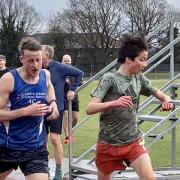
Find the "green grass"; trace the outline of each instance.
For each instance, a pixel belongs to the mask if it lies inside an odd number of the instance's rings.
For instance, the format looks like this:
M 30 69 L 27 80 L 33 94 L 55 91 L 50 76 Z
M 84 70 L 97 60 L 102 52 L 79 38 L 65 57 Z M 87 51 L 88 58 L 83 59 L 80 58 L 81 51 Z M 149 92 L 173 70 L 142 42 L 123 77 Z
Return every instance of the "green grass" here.
M 76 136 L 76 142 L 74 146 L 73 147 L 73 156 L 76 157 L 80 156 L 83 153 L 93 145 L 96 143 L 98 134 L 99 124 L 98 115 L 95 115 L 84 124 L 75 132 Z M 154 167 L 160 167 L 171 166 L 171 133 L 167 135 L 161 140 L 150 148 L 150 156 Z M 80 119 L 81 119 L 86 116 L 85 111 L 87 104 L 89 101 L 91 97 L 90 98 L 90 93 L 95 86 L 97 85 L 97 81 L 95 81 L 79 93 L 80 101 Z M 160 79 L 158 80 L 151 80 L 152 84 L 159 88 L 168 80 L 162 79 L 164 80 Z M 147 130 L 155 124 L 151 123 L 145 122 L 140 127 L 143 131 Z M 176 144 L 178 144 L 180 144 L 180 125 L 178 125 L 177 128 L 177 133 Z M 68 145 L 63 145 L 64 153 L 64 157 L 68 157 Z M 49 145 L 50 155 L 50 157 L 53 157 L 52 145 Z M 177 165 L 180 165 L 180 156 L 176 155 L 177 161 Z M 177 154 L 180 154 L 180 146 L 178 145 L 177 146 Z M 170 122 L 168 122 L 161 128 L 165 128 Z M 141 100 L 142 101 L 146 98 L 142 96 Z M 62 136 L 62 140 L 64 138 L 63 134 Z M 151 109 L 152 107 L 148 108 Z

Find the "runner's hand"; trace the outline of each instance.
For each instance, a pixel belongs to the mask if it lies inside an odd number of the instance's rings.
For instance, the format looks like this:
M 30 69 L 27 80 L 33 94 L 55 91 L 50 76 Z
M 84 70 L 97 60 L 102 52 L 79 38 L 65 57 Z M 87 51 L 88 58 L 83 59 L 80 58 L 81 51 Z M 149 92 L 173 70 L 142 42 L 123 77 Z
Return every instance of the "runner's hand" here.
M 173 109 L 174 108 L 174 104 L 171 102 L 163 102 L 160 110 L 163 111 L 169 111 Z
M 69 101 L 74 99 L 75 95 L 75 92 L 71 90 L 69 90 L 67 94 L 67 97 Z
M 50 112 L 50 109 L 48 105 L 46 104 L 41 104 L 41 102 L 39 101 L 37 102 L 32 104 L 24 108 L 23 107 L 24 112 L 24 116 L 43 116 Z
M 118 107 L 131 108 L 133 106 L 132 97 L 130 96 L 121 96 L 121 97 L 114 101 L 113 104 L 114 107 Z
M 57 108 L 57 104 L 54 100 L 50 105 L 49 108 L 51 113 L 50 114 L 47 118 L 47 120 L 56 120 L 58 118 L 59 114 L 58 107 Z

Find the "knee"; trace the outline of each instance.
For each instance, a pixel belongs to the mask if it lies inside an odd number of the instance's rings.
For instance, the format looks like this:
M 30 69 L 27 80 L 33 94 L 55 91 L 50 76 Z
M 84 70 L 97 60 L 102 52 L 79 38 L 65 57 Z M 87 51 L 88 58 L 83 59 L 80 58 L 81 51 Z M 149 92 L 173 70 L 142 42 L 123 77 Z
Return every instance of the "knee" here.
M 73 119 L 72 126 L 72 127 L 76 126 L 76 125 L 78 121 L 77 119 Z
M 60 139 L 60 138 L 58 134 L 57 135 L 51 136 L 51 144 L 52 142 L 53 146 L 57 146 L 60 142 L 61 144 Z
M 68 119 L 68 111 L 64 111 L 63 116 L 63 120 L 67 121 Z
M 73 127 L 77 124 L 78 120 L 78 117 L 77 116 L 73 116 L 73 122 L 72 123 Z

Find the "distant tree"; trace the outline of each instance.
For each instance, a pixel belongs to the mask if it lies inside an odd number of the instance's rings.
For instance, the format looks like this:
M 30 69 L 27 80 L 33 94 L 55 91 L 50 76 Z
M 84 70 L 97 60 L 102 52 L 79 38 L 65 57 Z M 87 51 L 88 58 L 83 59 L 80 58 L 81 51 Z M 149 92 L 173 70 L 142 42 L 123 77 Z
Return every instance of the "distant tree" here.
M 126 19 L 127 23 L 126 24 L 126 28 L 128 32 L 134 32 L 132 33 L 140 32 L 146 35 L 148 35 L 169 19 L 178 19 L 180 18 L 180 14 L 176 8 L 168 4 L 167 0 L 128 0 L 124 1 L 121 1 L 123 8 L 124 13 L 127 18 Z M 169 43 L 169 30 L 170 30 L 168 26 L 164 26 L 161 30 L 154 35 L 149 41 L 150 56 L 151 56 L 160 50 L 164 47 Z M 175 25 L 178 27 L 178 24 Z
M 49 17 L 48 21 L 48 25 L 46 37 L 44 38 L 43 43 L 49 44 L 54 46 L 55 52 L 55 58 L 61 59 L 64 54 L 65 48 L 66 50 L 65 39 L 65 32 L 63 24 L 63 13 L 57 12 L 56 12 Z
M 58 33 L 62 33 L 67 31 L 64 29 L 63 20 L 64 13 L 56 12 L 55 13 L 50 16 L 49 16 L 48 20 L 48 24 L 47 31 L 50 33 L 54 33 L 54 32 Z
M 54 17 L 54 21 L 51 21 L 50 27 L 58 27 L 54 26 L 55 22 L 60 22 L 61 29 L 66 32 L 71 34 L 65 43 L 65 47 L 70 48 L 74 47 L 75 48 L 91 48 L 90 53 L 92 62 L 90 63 L 95 64 L 97 58 L 95 53 L 98 48 L 104 49 L 104 53 L 109 57 L 109 49 L 116 46 L 119 38 L 123 30 L 121 28 L 121 23 L 123 20 L 122 9 L 118 0 L 69 0 L 69 8 L 65 10 L 63 14 L 58 14 Z M 56 32 L 55 28 L 54 29 Z
M 180 42 L 179 42 L 174 46 L 175 48 L 174 47 L 175 56 L 175 61 L 179 63 L 180 63 Z M 179 31 L 177 27 L 175 27 L 174 30 L 174 38 L 176 38 L 180 35 Z
M 40 15 L 35 11 L 34 7 L 28 5 L 26 0 L 1 0 L 0 3 L 0 49 L 1 53 L 5 54 L 7 58 L 8 67 L 9 66 L 19 65 L 18 64 L 17 58 L 18 56 L 18 45 L 21 38 L 26 35 L 29 35 L 35 31 L 40 24 Z
M 89 64 L 94 67 L 97 63 L 97 59 L 99 59 L 97 53 L 99 49 L 104 50 L 104 54 L 107 58 L 103 58 L 104 62 L 110 63 L 106 59 L 110 59 L 110 54 L 112 58 L 111 48 L 118 48 L 118 42 L 119 38 L 122 34 L 129 33 L 133 33 L 140 32 L 145 35 L 147 35 L 153 31 L 161 24 L 170 18 L 175 17 L 180 17 L 177 11 L 167 3 L 167 0 L 82 0 L 69 0 L 69 4 L 67 9 L 65 9 L 63 13 L 56 13 L 49 23 L 49 32 L 68 33 L 68 35 L 63 35 L 64 41 L 64 49 L 70 49 L 77 48 L 83 50 L 88 49 L 89 55 L 91 56 Z M 165 45 L 168 39 L 167 35 L 169 31 L 168 27 L 165 29 L 163 29 L 153 37 L 153 41 L 150 42 L 150 47 L 152 47 L 152 52 L 156 52 Z M 79 57 L 85 54 L 80 53 Z M 86 59 L 86 57 L 81 57 L 81 59 Z M 62 35 L 58 37 L 62 39 Z
M 118 39 L 120 35 L 122 32 L 121 26 L 120 25 L 123 19 L 122 14 L 122 9 L 120 5 L 119 0 L 86 0 L 82 1 L 80 0 L 70 0 L 70 11 L 66 12 L 68 19 L 68 23 L 72 32 L 77 33 L 81 36 L 84 42 L 84 46 L 86 45 L 90 47 L 99 48 L 103 48 L 107 49 L 112 47 L 116 45 L 116 43 L 115 39 Z
M 126 26 L 128 31 L 131 32 L 141 32 L 146 35 L 147 35 L 158 27 L 160 23 L 165 22 L 168 18 L 167 13 L 167 9 L 168 11 L 169 7 L 166 0 L 127 0 L 125 1 L 121 1 L 124 8 L 123 7 L 124 12 L 124 14 L 125 12 L 127 19 L 128 17 Z

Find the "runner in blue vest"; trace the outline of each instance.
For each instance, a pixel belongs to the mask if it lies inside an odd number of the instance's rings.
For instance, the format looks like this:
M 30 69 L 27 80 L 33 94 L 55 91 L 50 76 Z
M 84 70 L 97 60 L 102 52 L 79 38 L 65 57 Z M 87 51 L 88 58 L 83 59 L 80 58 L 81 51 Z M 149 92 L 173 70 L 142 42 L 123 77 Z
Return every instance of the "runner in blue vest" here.
M 20 43 L 19 48 L 20 56 L 20 60 L 23 66 L 7 73 L 0 79 L 0 122 L 0 179 L 5 179 L 15 168 L 15 170 L 19 167 L 26 177 L 29 180 L 41 179 L 46 180 L 48 179 L 48 155 L 45 143 L 45 138 L 46 134 L 44 124 L 43 126 L 44 117 L 47 113 L 50 114 L 47 119 L 51 120 L 57 118 L 58 113 L 54 90 L 51 81 L 49 71 L 41 69 L 42 65 L 42 46 L 35 38 L 24 38 Z M 6 105 L 10 102 L 10 109 L 6 109 Z M 49 101 L 49 105 L 45 104 Z

